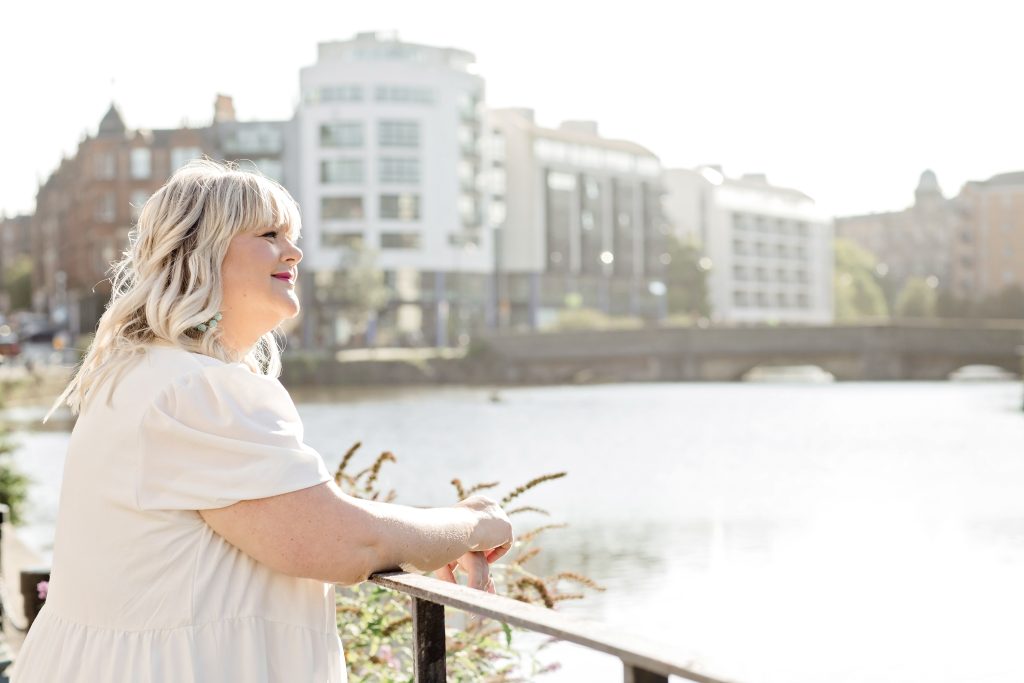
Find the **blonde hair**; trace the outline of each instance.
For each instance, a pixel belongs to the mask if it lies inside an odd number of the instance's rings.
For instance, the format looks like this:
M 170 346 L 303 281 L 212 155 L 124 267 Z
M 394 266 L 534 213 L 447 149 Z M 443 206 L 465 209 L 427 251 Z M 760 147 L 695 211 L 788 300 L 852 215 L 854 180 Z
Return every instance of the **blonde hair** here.
M 205 159 L 193 161 L 173 174 L 169 181 L 145 202 L 122 259 L 112 266 L 112 296 L 97 326 L 95 336 L 79 368 L 50 412 L 65 402 L 77 414 L 99 386 L 118 377 L 133 359 L 140 358 L 147 343 L 163 343 L 230 362 L 242 361 L 255 372 L 275 376 L 280 373 L 280 350 L 274 330 L 264 334 L 242 358 L 222 344 L 218 328 L 199 333 L 196 326 L 209 320 L 220 310 L 222 298 L 221 266 L 231 240 L 237 234 L 261 228 L 284 230 L 294 242 L 301 226 L 297 203 L 281 185 L 259 174 L 237 170 L 237 166 Z

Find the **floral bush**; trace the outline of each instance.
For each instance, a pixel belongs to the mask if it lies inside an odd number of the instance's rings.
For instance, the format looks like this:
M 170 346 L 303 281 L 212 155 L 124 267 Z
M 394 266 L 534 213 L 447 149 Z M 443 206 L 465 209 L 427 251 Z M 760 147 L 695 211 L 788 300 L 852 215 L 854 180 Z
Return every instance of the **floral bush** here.
M 367 582 L 355 587 L 337 588 L 337 624 L 345 646 L 347 666 L 354 680 L 369 683 L 413 682 L 413 648 L 410 597 Z M 544 665 L 538 659 L 538 653 L 550 640 L 531 647 L 514 647 L 518 630 L 500 622 L 468 615 L 449 609 L 447 613 L 446 644 L 448 681 L 493 683 L 531 680 L 536 676 L 557 669 L 557 663 Z M 536 575 L 528 566 L 542 551 L 539 541 L 545 532 L 565 525 L 548 523 L 518 530 L 514 547 L 503 559 L 490 567 L 497 594 L 554 609 L 559 602 L 584 598 L 585 589 L 604 590 L 589 578 L 573 572 L 564 572 L 549 576 Z M 343 457 L 335 475 L 339 487 L 347 493 L 361 498 L 389 502 L 395 499 L 395 491 L 381 491 L 378 476 L 384 464 L 398 462 L 391 452 L 383 452 L 368 466 L 351 475 L 350 468 L 360 444 L 356 443 Z M 500 487 L 497 481 L 466 486 L 458 479 L 452 480 L 456 501 L 485 490 L 499 501 L 514 520 L 522 516 L 549 516 L 548 510 L 519 504 L 520 498 L 539 485 L 565 477 L 565 471 L 539 476 L 499 496 L 492 493 Z

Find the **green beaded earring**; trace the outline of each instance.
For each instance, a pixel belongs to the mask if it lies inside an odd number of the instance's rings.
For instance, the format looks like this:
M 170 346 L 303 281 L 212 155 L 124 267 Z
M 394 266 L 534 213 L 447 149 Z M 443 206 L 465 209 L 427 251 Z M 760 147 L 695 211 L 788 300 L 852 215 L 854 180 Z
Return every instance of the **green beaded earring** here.
M 216 328 L 219 322 L 222 318 L 222 314 L 218 312 L 209 320 L 203 323 L 196 324 L 195 329 L 202 333 L 204 333 L 210 329 Z

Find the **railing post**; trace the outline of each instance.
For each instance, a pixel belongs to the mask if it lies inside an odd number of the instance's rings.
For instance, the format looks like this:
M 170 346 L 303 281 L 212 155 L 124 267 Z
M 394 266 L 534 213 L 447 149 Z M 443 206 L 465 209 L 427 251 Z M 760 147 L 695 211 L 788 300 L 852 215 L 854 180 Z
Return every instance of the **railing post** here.
M 412 598 L 412 617 L 414 641 L 414 679 L 416 683 L 446 683 L 446 647 L 444 606 L 424 599 Z
M 2 554 L 3 538 L 3 530 L 4 524 L 8 521 L 9 513 L 8 505 L 0 503 L 0 578 L 1 580 L 4 574 L 3 569 L 3 558 Z M 4 610 L 6 607 L 0 599 L 0 624 L 4 616 Z
M 45 568 L 21 570 L 20 579 L 20 586 L 23 599 L 23 604 L 26 621 L 26 628 L 30 627 L 44 604 L 44 599 L 40 597 L 38 586 L 41 581 L 49 581 L 50 575 L 50 570 Z
M 664 675 L 653 673 L 647 670 L 624 663 L 624 683 L 668 683 L 668 677 Z

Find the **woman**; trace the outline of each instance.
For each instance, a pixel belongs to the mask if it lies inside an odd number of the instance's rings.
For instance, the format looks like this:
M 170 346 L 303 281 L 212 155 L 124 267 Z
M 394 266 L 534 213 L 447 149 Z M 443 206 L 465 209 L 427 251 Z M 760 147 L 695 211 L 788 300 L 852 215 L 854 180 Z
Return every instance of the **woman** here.
M 184 167 L 144 204 L 128 253 L 115 268 L 111 300 L 83 363 L 59 400 L 80 413 L 66 459 L 48 597 L 17 658 L 13 679 L 19 683 L 85 681 L 110 683 L 337 682 L 347 679 L 335 622 L 334 583 L 354 584 L 388 568 L 434 571 L 451 581 L 456 563 L 469 570 L 472 585 L 490 587 L 486 566 L 508 551 L 512 541 L 510 521 L 493 501 L 475 496 L 451 508 L 420 509 L 355 499 L 340 492 L 318 453 L 304 444 L 302 426 L 291 399 L 276 378 L 281 364 L 272 330 L 300 311 L 294 285 L 302 252 L 294 245 L 299 233 L 298 209 L 286 190 L 264 178 L 203 160 Z

